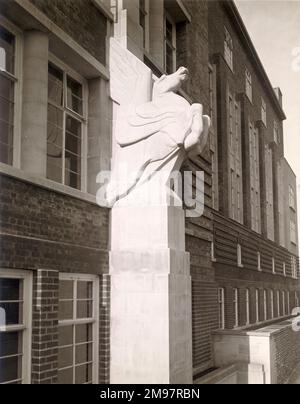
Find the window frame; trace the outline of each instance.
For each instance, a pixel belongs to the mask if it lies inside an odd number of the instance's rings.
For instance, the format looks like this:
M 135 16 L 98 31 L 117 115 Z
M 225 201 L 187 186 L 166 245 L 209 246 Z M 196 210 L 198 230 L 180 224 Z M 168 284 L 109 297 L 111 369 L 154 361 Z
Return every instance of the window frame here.
M 296 193 L 294 188 L 290 183 L 289 188 L 289 207 L 295 211 L 296 211 Z
M 88 169 L 87 165 L 88 149 L 88 104 L 89 100 L 88 81 L 78 73 L 58 58 L 53 54 L 49 52 L 48 64 L 52 64 L 56 68 L 62 71 L 63 75 L 63 94 L 64 104 L 63 106 L 59 106 L 51 102 L 48 97 L 47 103 L 59 109 L 63 112 L 63 147 L 62 170 L 62 182 L 57 182 L 63 186 L 86 193 L 87 191 L 87 173 Z M 65 150 L 66 129 L 65 127 L 66 115 L 68 115 L 82 123 L 81 156 L 81 177 L 80 188 L 75 188 L 71 187 L 65 183 Z M 66 78 L 69 77 L 82 85 L 82 102 L 83 114 L 81 115 L 70 109 L 66 102 L 66 93 L 67 87 Z M 57 181 L 52 180 L 47 177 L 49 181 L 55 182 Z
M 14 36 L 15 40 L 15 65 L 14 63 L 15 70 L 13 75 L 5 71 L 0 70 L 0 74 L 9 79 L 14 81 L 14 115 L 13 142 L 13 152 L 12 165 L 5 164 L 19 169 L 21 168 L 21 137 L 22 109 L 22 98 L 23 76 L 23 32 L 14 24 L 10 21 L 4 17 L 0 15 L 0 25 Z
M 234 69 L 233 55 L 234 47 L 233 40 L 232 36 L 226 26 L 224 24 L 224 58 L 226 62 L 226 63 L 233 73 Z
M 92 384 L 99 384 L 99 303 L 99 277 L 95 275 L 90 275 L 70 273 L 59 273 L 59 281 L 71 281 L 76 283 L 76 286 L 78 281 L 89 282 L 93 282 L 93 315 L 91 318 L 79 319 L 75 318 L 66 320 L 58 320 L 58 327 L 79 325 L 92 324 L 93 332 L 93 349 L 92 358 L 93 362 L 92 367 Z M 74 309 L 77 301 L 76 298 L 77 294 L 76 287 L 74 287 L 73 293 Z M 71 368 L 74 369 L 74 360 Z M 74 318 L 76 311 L 72 314 Z M 68 368 L 62 368 L 61 371 Z M 74 358 L 74 351 L 73 353 L 73 360 Z
M 219 325 L 219 329 L 224 330 L 225 328 L 225 288 L 218 288 L 218 301 Z
M 260 296 L 259 289 L 256 289 L 255 292 L 255 307 L 256 319 L 256 323 L 257 325 L 260 321 Z
M 240 322 L 239 315 L 239 292 L 238 288 L 234 288 L 233 291 L 233 295 L 234 313 L 235 317 L 234 318 L 235 321 L 234 326 L 235 329 L 239 327 Z
M 263 300 L 264 316 L 264 321 L 267 321 L 268 319 L 268 300 L 267 291 L 268 290 L 264 289 L 263 294 Z
M 267 105 L 265 100 L 262 96 L 261 101 L 261 119 L 266 128 L 267 128 Z
M 31 271 L 26 271 L 6 269 L 0 268 L 0 278 L 9 279 L 17 279 L 23 281 L 23 309 L 22 324 L 9 326 L 0 326 L 0 332 L 22 332 L 22 384 L 31 384 L 31 372 L 32 330 L 32 314 L 33 306 L 32 302 L 33 298 L 33 275 Z M 14 381 L 3 383 L 4 384 L 10 384 Z
M 164 9 L 164 70 L 165 70 L 167 74 L 171 74 L 175 72 L 176 71 L 177 61 L 177 35 L 176 24 L 173 19 L 171 15 L 168 13 L 166 9 Z M 173 71 L 168 73 L 167 68 L 167 46 L 169 46 L 172 48 L 173 62 Z M 167 20 L 172 26 L 172 44 L 168 41 L 167 36 Z
M 292 244 L 297 245 L 297 227 L 296 222 L 292 219 L 290 219 L 290 240 Z
M 145 52 L 149 52 L 150 48 L 150 22 L 149 18 L 150 8 L 149 0 L 139 0 L 139 13 L 140 11 L 139 20 L 139 24 L 141 27 L 143 31 L 143 49 Z M 142 17 L 140 16 L 143 16 L 145 27 L 141 24 L 141 21 Z M 140 7 L 142 6 L 141 2 L 144 1 L 144 8 Z
M 252 104 L 253 101 L 253 92 L 252 79 L 252 75 L 248 68 L 245 68 L 245 92 L 247 97 Z
M 246 290 L 246 324 L 247 326 L 251 324 L 250 311 L 251 313 L 251 295 L 250 290 L 248 287 Z

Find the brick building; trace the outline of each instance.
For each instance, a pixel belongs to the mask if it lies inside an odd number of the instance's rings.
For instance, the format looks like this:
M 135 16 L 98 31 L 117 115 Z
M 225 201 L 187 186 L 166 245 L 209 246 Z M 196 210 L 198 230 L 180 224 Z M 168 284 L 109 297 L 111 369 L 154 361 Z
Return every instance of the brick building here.
M 112 35 L 150 68 L 155 76 L 175 71 L 178 66 L 187 66 L 191 76 L 181 93 L 191 102 L 201 102 L 212 119 L 210 142 L 203 154 L 185 163 L 184 169 L 205 171 L 205 214 L 200 218 L 188 219 L 186 225 L 186 244 L 191 257 L 193 324 L 193 364 L 195 376 L 215 366 L 213 332 L 251 330 L 289 317 L 300 298 L 296 191 L 296 179 L 284 156 L 282 122 L 285 118 L 280 91 L 273 89 L 233 2 L 185 0 L 0 0 L 0 126 L 0 221 L 0 305 L 6 326 L 0 325 L 0 383 L 109 383 L 110 341 L 109 214 L 109 209 L 96 205 L 97 173 L 111 168 L 113 108 L 109 95 L 109 39 Z

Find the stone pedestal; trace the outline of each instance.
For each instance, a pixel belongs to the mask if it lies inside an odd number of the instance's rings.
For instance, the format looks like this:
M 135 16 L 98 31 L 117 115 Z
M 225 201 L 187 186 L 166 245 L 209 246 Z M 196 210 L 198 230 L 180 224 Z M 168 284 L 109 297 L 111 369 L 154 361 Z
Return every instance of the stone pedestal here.
M 191 284 L 189 254 L 185 252 L 184 212 L 181 208 L 164 206 L 137 207 L 115 206 L 111 214 L 111 228 L 112 232 L 110 262 L 111 290 L 111 383 L 124 384 L 192 384 L 192 336 L 191 313 Z

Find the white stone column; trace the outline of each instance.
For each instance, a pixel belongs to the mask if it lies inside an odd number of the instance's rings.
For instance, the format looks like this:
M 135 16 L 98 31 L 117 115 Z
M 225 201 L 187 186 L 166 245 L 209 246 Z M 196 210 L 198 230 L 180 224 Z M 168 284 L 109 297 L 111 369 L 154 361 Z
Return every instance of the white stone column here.
M 46 176 L 47 146 L 47 113 L 48 91 L 48 54 L 49 42 L 47 34 L 39 31 L 27 31 L 24 36 L 24 54 L 23 77 L 23 108 L 22 115 L 21 168 L 29 173 L 45 177 Z
M 185 252 L 185 219 L 184 212 L 180 207 L 158 206 L 136 207 L 117 206 L 112 209 L 111 218 L 111 244 L 110 265 L 111 283 L 111 383 L 124 384 L 192 384 L 192 359 L 191 284 L 189 254 Z

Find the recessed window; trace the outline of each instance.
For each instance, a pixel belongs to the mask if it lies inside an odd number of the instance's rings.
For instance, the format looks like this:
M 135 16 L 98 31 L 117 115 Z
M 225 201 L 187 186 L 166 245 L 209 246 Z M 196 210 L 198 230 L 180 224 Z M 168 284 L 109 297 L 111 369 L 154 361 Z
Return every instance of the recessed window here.
M 246 94 L 249 100 L 252 102 L 253 91 L 252 88 L 252 76 L 248 69 L 246 69 L 245 72 L 245 82 Z
M 98 339 L 98 299 L 99 287 L 97 278 L 92 276 L 73 275 L 60 274 L 59 297 L 59 341 L 58 380 L 59 384 L 87 384 L 98 383 L 97 377 L 98 373 L 98 347 L 97 343 Z
M 227 28 L 225 26 L 224 28 L 224 36 L 225 34 L 224 43 L 224 57 L 227 63 L 231 70 L 233 70 L 233 41 L 231 36 Z
M 225 289 L 223 288 L 219 288 L 218 291 L 218 300 L 219 318 L 219 329 L 225 329 Z
M 20 86 L 17 68 L 17 59 L 19 56 L 16 52 L 16 36 L 0 24 L 0 162 L 9 165 L 13 165 L 14 157 L 14 145 L 16 128 L 20 123 L 18 118 L 16 109 L 20 100 L 19 90 Z
M 175 72 L 176 68 L 176 62 L 177 64 L 176 57 L 177 50 L 176 47 L 176 25 L 170 16 L 166 12 L 165 19 L 165 69 L 167 73 L 167 74 L 171 74 Z
M 243 267 L 242 258 L 242 247 L 239 243 L 237 246 L 237 261 L 238 267 L 242 267 L 241 268 Z
M 235 328 L 239 327 L 239 292 L 237 288 L 234 288 L 233 292 L 234 298 L 233 302 L 234 304 L 234 326 Z
M 261 233 L 261 212 L 260 189 L 260 167 L 259 144 L 259 137 L 257 128 L 255 128 L 253 123 L 249 120 L 249 142 L 250 164 L 250 181 L 251 193 L 250 197 L 251 209 L 251 224 L 252 230 L 258 233 Z
M 293 208 L 291 209 L 296 210 L 296 197 L 294 187 L 293 188 L 290 184 L 289 189 L 289 204 L 290 208 Z
M 274 293 L 272 289 L 270 292 L 270 296 L 271 312 L 271 319 L 274 319 Z
M 32 279 L 31 274 L 26 272 L 8 271 L 0 270 L 0 309 L 1 313 L 0 336 L 0 384 L 26 384 L 30 383 L 31 340 L 31 307 L 32 297 L 31 293 L 32 287 Z
M 282 291 L 282 312 L 284 317 L 286 314 L 286 306 L 285 293 L 286 292 Z
M 257 288 L 255 291 L 255 301 L 256 323 L 259 323 L 260 319 L 260 310 L 259 301 L 260 303 L 259 291 Z
M 265 322 L 268 318 L 267 306 L 268 302 L 267 297 L 267 292 L 265 289 L 263 293 L 264 303 L 264 320 Z
M 250 323 L 250 290 L 248 289 L 246 289 L 246 325 L 249 325 Z
M 260 271 L 262 271 L 261 262 L 261 253 L 259 252 L 257 252 L 257 259 L 258 271 L 262 272 Z
M 292 276 L 295 279 L 299 278 L 298 277 L 297 259 L 295 256 L 292 256 L 291 259 Z
M 281 313 L 280 298 L 280 291 L 277 291 L 277 309 L 278 317 L 281 317 Z
M 261 108 L 261 116 L 262 122 L 263 122 L 266 127 L 267 125 L 267 107 L 266 103 L 264 99 L 262 99 Z
M 290 220 L 290 235 L 291 243 L 295 244 L 296 246 L 297 242 L 297 232 L 296 223 L 292 220 Z
M 82 189 L 83 185 L 83 172 L 86 120 L 86 114 L 84 102 L 85 90 L 84 83 L 75 79 L 63 70 L 49 62 L 48 83 L 48 121 L 47 144 L 47 178 L 56 182 L 58 182 L 76 189 Z
M 273 134 L 274 138 L 274 142 L 278 144 L 280 143 L 280 139 L 279 126 L 278 121 L 274 121 L 274 130 L 273 128 L 274 136 Z
M 216 65 L 209 65 L 209 108 L 211 120 L 212 123 L 210 129 L 210 149 L 211 153 L 212 169 L 212 208 L 218 211 L 219 207 L 219 203 L 218 176 L 218 149 L 217 126 L 217 110 L 216 77 Z
M 140 26 L 142 27 L 143 33 L 143 46 L 144 50 L 149 50 L 149 0 L 139 0 L 140 21 Z
M 272 257 L 272 273 L 275 274 L 276 274 L 276 262 L 274 257 Z
M 286 264 L 287 263 L 283 262 L 283 275 L 286 276 L 287 275 L 286 270 Z

